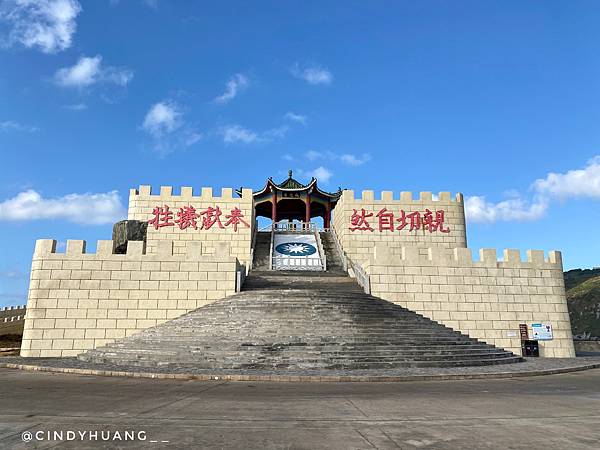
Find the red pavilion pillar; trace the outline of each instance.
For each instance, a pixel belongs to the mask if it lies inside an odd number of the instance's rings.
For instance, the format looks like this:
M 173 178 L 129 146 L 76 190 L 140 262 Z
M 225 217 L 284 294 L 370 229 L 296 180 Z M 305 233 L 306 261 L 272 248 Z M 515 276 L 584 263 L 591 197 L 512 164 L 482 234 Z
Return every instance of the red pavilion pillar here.
M 328 200 L 326 207 L 326 211 L 324 219 L 324 227 L 326 228 L 330 228 L 331 216 L 331 204 Z
M 277 221 L 277 195 L 276 191 L 273 190 L 272 205 L 272 219 L 273 223 L 276 223 Z
M 306 201 L 306 202 L 305 221 L 307 225 L 308 228 L 308 224 L 310 221 L 310 196 L 307 192 Z

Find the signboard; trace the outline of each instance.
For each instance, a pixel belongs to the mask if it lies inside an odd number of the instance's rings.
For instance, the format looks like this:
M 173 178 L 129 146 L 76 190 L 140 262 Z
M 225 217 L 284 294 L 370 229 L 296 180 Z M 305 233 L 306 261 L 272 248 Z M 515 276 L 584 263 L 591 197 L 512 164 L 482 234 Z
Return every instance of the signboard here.
M 532 323 L 532 328 L 533 340 L 553 340 L 553 333 L 551 324 L 547 323 Z
M 521 340 L 524 341 L 529 339 L 528 330 L 527 324 L 519 324 L 519 328 Z

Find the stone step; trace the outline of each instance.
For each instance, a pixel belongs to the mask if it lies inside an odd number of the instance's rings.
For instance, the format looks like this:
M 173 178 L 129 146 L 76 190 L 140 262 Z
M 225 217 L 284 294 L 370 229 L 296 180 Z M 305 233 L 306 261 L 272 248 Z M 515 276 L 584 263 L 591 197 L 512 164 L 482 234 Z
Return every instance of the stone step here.
M 254 270 L 248 276 L 242 292 L 193 311 L 178 318 L 79 356 L 82 360 L 114 364 L 172 368 L 208 369 L 328 370 L 349 368 L 360 369 L 379 369 L 401 367 L 457 367 L 471 365 L 501 364 L 519 362 L 521 358 L 501 349 L 476 340 L 400 306 L 366 294 L 345 274 L 326 272 L 301 273 Z M 327 251 L 335 250 L 329 242 L 326 246 Z

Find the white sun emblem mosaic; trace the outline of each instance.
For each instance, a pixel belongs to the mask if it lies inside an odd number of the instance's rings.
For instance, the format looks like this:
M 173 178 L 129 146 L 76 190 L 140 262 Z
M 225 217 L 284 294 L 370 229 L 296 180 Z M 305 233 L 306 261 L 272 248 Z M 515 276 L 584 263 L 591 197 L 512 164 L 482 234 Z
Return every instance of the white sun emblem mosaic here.
M 309 244 L 303 243 L 284 243 L 280 244 L 276 247 L 276 251 L 282 254 L 289 256 L 307 256 L 312 254 L 316 252 L 315 247 Z

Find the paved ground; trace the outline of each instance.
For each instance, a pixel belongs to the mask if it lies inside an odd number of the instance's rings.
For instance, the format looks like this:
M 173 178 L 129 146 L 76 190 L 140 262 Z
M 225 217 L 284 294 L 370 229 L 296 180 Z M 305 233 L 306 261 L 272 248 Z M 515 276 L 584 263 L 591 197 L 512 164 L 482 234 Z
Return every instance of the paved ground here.
M 306 449 L 436 448 L 475 449 L 519 448 L 536 449 L 600 449 L 600 369 L 557 375 L 497 380 L 445 381 L 390 383 L 275 383 L 215 382 L 114 378 L 17 371 L 0 368 L 0 448 L 112 448 L 118 444 L 130 448 Z M 93 430 L 145 432 L 146 441 L 105 443 L 41 441 L 24 444 L 21 440 L 22 432 L 49 430 L 74 431 Z
M 189 367 L 182 366 L 175 368 L 167 366 L 159 367 L 127 366 L 88 363 L 75 358 L 25 358 L 9 356 L 0 358 L 0 367 L 37 369 L 44 371 L 101 375 L 108 373 L 115 375 L 140 376 L 148 378 L 172 378 L 177 377 L 181 379 L 196 378 L 206 380 L 216 379 L 264 381 L 383 381 L 413 381 L 429 379 L 486 378 L 492 377 L 527 376 L 563 372 L 594 368 L 600 368 L 600 358 L 594 357 L 562 358 L 527 358 L 522 362 L 510 364 L 458 367 L 408 367 L 388 369 L 306 369 L 302 370 L 276 369 L 269 370 L 263 369 L 199 369 L 193 366 Z

